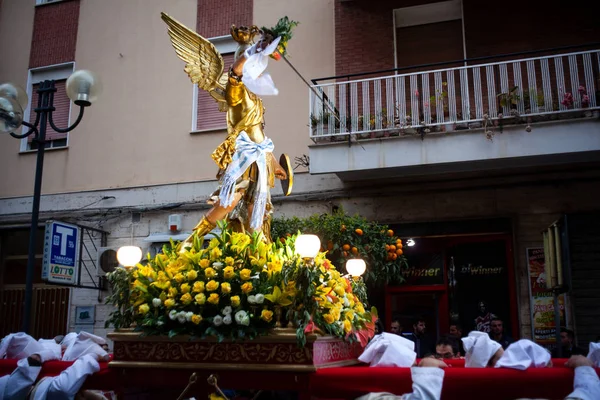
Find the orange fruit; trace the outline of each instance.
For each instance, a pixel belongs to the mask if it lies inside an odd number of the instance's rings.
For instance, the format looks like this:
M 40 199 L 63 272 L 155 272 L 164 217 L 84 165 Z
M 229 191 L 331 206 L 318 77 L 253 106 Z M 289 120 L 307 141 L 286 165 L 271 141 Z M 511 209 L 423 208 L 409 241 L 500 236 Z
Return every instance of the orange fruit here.
M 396 245 L 397 249 L 402 249 L 403 247 L 402 243 L 399 243 Z
M 351 246 L 348 244 L 344 244 L 342 247 L 343 250 L 346 251 L 350 250 Z
M 397 255 L 398 254 L 394 253 L 392 255 L 392 260 L 396 260 L 397 259 Z
M 399 256 L 403 254 L 403 250 L 401 249 L 397 249 L 395 254 L 397 254 Z
M 390 237 L 393 237 L 394 235 L 394 231 L 390 229 L 387 231 L 387 235 Z
M 399 237 L 396 241 L 396 243 L 402 243 L 402 241 Z
M 333 248 L 334 246 L 332 241 L 330 241 L 332 240 L 328 241 L 327 246 L 328 250 L 333 250 Z
M 390 250 L 390 246 L 386 244 L 385 247 L 386 251 L 389 251 Z
M 347 251 L 343 251 L 343 255 L 344 257 L 348 257 L 348 252 Z
M 364 235 L 363 234 L 363 233 L 362 229 L 358 228 L 356 230 L 355 228 L 355 233 L 360 236 Z
M 352 254 L 357 255 L 358 253 L 358 249 L 356 247 L 352 247 L 352 251 L 351 249 Z
M 394 245 L 390 245 L 389 247 L 391 252 L 394 252 L 396 250 L 396 246 Z

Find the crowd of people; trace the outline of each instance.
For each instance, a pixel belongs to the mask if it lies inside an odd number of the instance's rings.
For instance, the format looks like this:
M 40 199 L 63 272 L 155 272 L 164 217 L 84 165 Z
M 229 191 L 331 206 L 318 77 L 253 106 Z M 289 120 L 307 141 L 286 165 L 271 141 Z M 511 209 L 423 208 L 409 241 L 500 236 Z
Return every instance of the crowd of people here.
M 108 399 L 103 393 L 94 391 L 81 391 L 86 378 L 100 370 L 99 361 L 109 361 L 107 342 L 102 338 L 87 332 L 71 333 L 64 336 L 58 336 L 52 339 L 41 339 L 37 340 L 26 334 L 21 332 L 5 336 L 0 345 L 0 359 L 12 359 L 17 360 L 17 366 L 11 374 L 0 377 L 0 399 L 15 400 L 27 399 L 38 400 L 72 399 L 79 398 L 98 400 Z M 58 376 L 38 379 L 44 363 L 57 360 L 74 362 Z
M 504 332 L 503 321 L 497 317 L 491 318 L 489 332 L 471 331 L 464 337 L 462 327 L 458 324 L 450 325 L 448 333 L 433 342 L 426 333 L 426 323 L 424 319 L 418 318 L 414 320 L 411 331 L 404 332 L 400 319 L 394 319 L 390 325 L 390 332 L 386 333 L 382 322 L 378 320 L 376 324 L 376 335 L 358 359 L 373 366 L 387 366 L 412 367 L 413 392 L 402 396 L 397 396 L 387 393 L 374 393 L 361 397 L 360 400 L 438 400 L 441 395 L 444 374 L 443 369 L 449 367 L 444 360 L 465 358 L 465 368 L 509 368 L 523 370 L 530 368 L 552 367 L 552 358 L 557 358 L 558 350 L 551 352 L 531 341 L 526 339 L 515 341 Z M 574 391 L 565 399 L 591 400 L 600 398 L 600 381 L 594 367 L 600 367 L 600 343 L 591 343 L 586 358 L 585 351 L 575 345 L 573 331 L 562 327 L 561 332 L 561 357 L 569 358 L 565 365 L 575 370 Z

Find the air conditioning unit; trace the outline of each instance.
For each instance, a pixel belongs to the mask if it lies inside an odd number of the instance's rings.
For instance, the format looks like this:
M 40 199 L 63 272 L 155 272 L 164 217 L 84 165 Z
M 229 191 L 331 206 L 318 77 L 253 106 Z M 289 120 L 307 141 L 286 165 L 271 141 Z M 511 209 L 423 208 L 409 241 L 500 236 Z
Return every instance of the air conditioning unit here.
M 96 262 L 97 270 L 97 276 L 101 277 L 106 275 L 106 274 L 115 270 L 119 265 L 117 258 L 117 249 L 109 247 L 99 247 L 98 249 Z

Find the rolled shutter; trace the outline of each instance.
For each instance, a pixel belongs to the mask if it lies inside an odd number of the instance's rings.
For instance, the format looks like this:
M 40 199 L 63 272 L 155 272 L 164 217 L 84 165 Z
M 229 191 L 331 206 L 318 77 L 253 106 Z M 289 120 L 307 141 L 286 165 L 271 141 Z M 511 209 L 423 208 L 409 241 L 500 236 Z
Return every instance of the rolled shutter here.
M 226 114 L 219 111 L 217 102 L 211 97 L 209 93 L 199 88 L 198 87 L 196 130 L 212 130 L 225 129 L 227 128 L 226 119 Z M 225 64 L 224 71 L 228 72 L 233 62 L 233 53 L 222 55 Z
M 64 128 L 68 127 L 69 122 L 70 108 L 71 102 L 66 93 L 66 80 L 55 80 L 55 86 L 57 90 L 54 94 L 54 104 L 55 110 L 53 113 L 53 124 L 59 128 Z M 34 84 L 32 88 L 30 120 L 34 121 L 36 117 L 35 109 L 38 103 L 38 96 L 37 89 L 39 88 L 39 84 Z M 63 139 L 67 137 L 67 133 L 60 133 L 52 129 L 48 120 L 46 127 L 46 140 L 50 141 L 51 140 Z M 33 139 L 30 135 L 28 142 Z

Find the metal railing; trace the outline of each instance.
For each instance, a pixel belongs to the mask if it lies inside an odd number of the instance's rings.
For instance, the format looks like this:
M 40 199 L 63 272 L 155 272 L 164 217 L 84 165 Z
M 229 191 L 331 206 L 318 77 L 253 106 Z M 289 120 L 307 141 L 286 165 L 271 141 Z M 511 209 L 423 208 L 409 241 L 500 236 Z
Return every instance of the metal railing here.
M 450 68 L 314 85 L 320 96 L 310 93 L 310 136 L 316 141 L 320 138 L 346 137 L 350 134 L 374 136 L 425 128 L 443 130 L 477 127 L 497 120 L 518 117 L 544 116 L 598 108 L 598 93 L 600 73 L 600 50 L 594 50 Z

